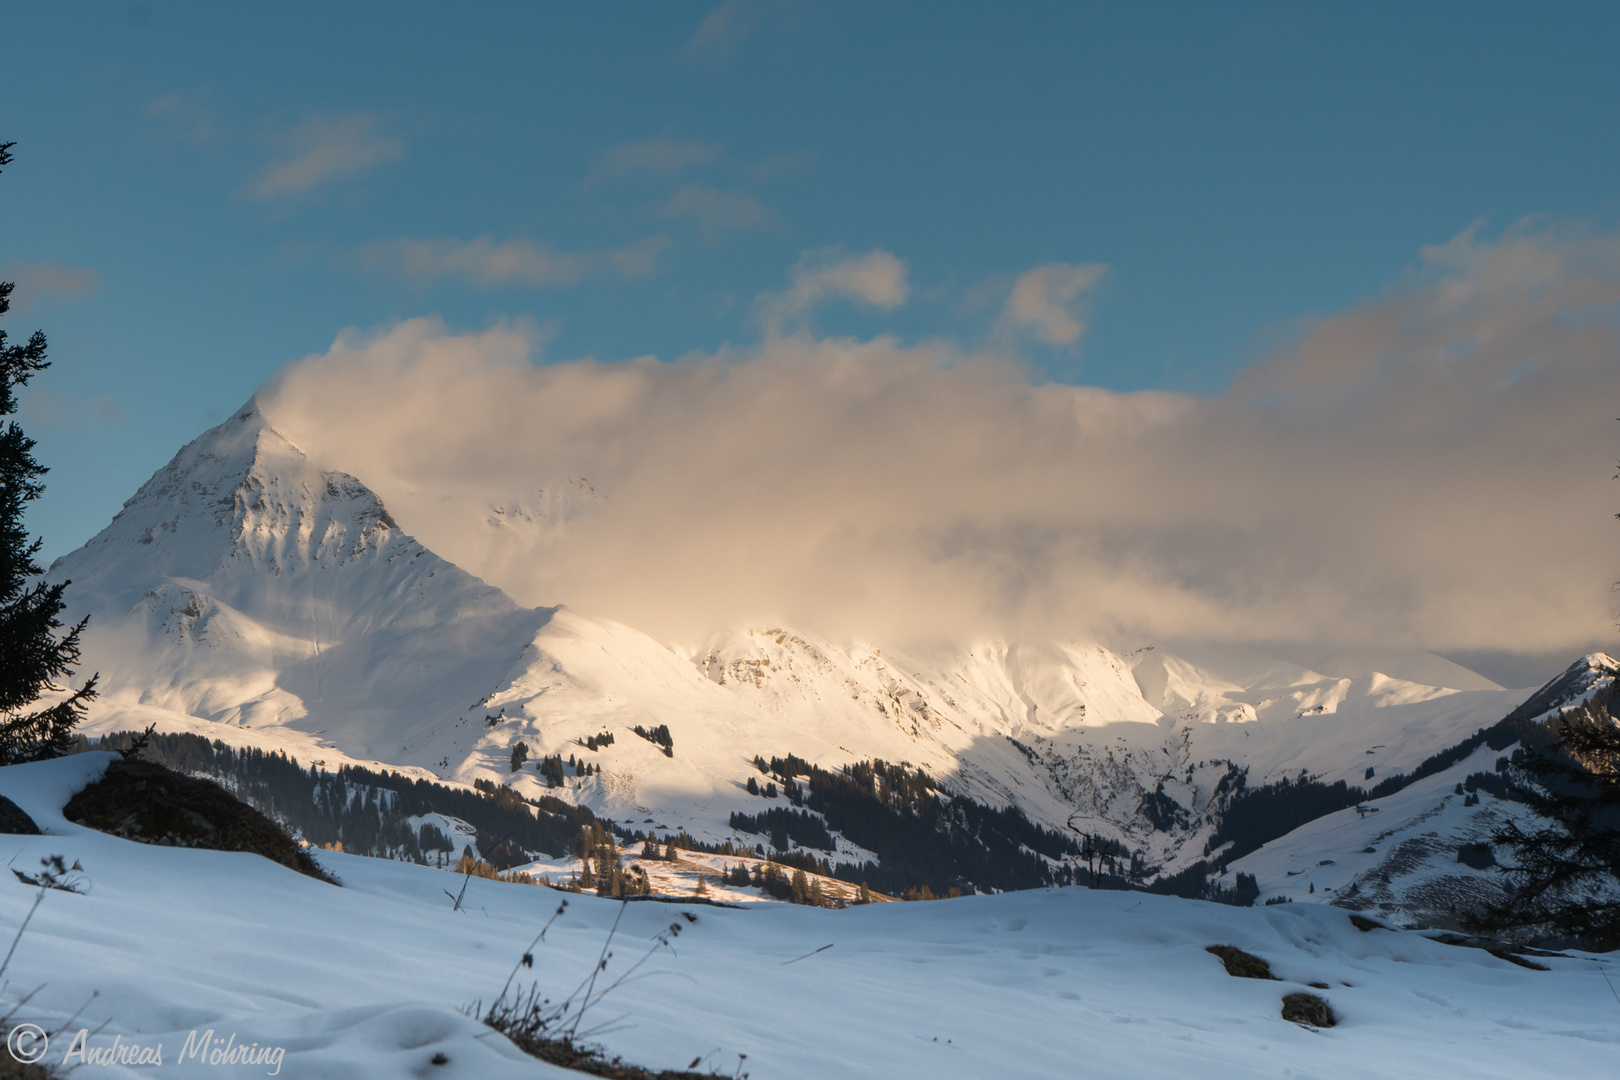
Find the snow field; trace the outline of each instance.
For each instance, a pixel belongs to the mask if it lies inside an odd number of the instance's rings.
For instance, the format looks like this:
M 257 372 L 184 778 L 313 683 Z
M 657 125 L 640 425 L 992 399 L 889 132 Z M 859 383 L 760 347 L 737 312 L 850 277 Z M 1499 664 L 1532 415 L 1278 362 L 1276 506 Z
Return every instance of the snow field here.
M 1547 960 L 1550 972 L 1525 971 L 1478 950 L 1446 947 L 1409 932 L 1354 930 L 1344 912 L 1312 904 L 1246 910 L 1138 894 L 1065 889 L 834 911 L 772 904 L 737 910 L 567 896 L 569 908 L 536 951 L 532 977 L 559 998 L 589 973 L 616 918 L 609 974 L 625 970 L 683 909 L 698 917 L 666 952 L 589 1014 L 585 1024 L 610 1051 L 650 1067 L 684 1067 L 695 1057 L 729 1075 L 742 1052 L 755 1080 L 810 1077 L 1250 1077 L 1553 1077 L 1608 1075 L 1620 1040 L 1620 1008 L 1592 957 Z M 48 891 L 6 971 L 6 997 L 42 987 L 17 1016 L 53 1029 L 77 1011 L 99 1041 L 163 1042 L 166 1076 L 259 1075 L 259 1067 L 226 1069 L 170 1059 L 191 1029 L 210 1029 L 286 1049 L 282 1077 L 530 1077 L 566 1074 L 528 1059 L 460 1011 L 497 993 L 529 941 L 565 894 L 542 888 L 473 879 L 460 913 L 443 894 L 459 877 L 412 865 L 320 852 L 345 887 L 328 886 L 249 855 L 139 845 L 66 823 L 58 808 L 105 765 L 106 754 L 0 769 L 0 790 L 33 816 L 48 835 L 7 837 L 12 866 L 31 870 L 50 853 L 81 861 L 91 882 L 85 896 Z M 1310 982 L 1323 982 L 1341 1024 L 1318 1032 L 1280 1020 L 1280 997 Z M 1282 982 L 1231 979 L 1205 946 L 1230 943 L 1267 959 Z M 15 882 L 0 886 L 0 922 L 17 927 L 39 892 Z M 144 1069 L 108 1067 L 97 1075 L 150 1075 Z

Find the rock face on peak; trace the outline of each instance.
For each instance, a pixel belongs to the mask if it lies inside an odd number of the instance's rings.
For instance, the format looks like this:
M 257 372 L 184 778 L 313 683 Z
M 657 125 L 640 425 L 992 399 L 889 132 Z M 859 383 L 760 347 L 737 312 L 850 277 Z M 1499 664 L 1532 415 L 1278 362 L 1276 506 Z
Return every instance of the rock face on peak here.
M 72 576 L 77 592 L 97 592 L 109 598 L 138 586 L 138 577 L 204 579 L 245 589 L 265 577 L 343 567 L 350 563 L 424 556 L 423 548 L 401 530 L 374 493 L 352 475 L 322 470 L 271 427 L 252 402 L 233 416 L 184 447 L 131 498 L 103 531 L 51 567 L 52 577 Z M 477 583 L 488 603 L 514 607 L 498 590 Z M 475 581 L 437 558 L 437 567 Z
M 550 613 L 520 608 L 502 593 L 434 555 L 399 528 L 375 494 L 355 477 L 322 469 L 273 429 L 252 403 L 183 448 L 134 495 L 102 533 L 51 567 L 52 580 L 72 579 L 67 615 L 92 614 L 84 666 L 102 670 L 109 703 L 138 704 L 244 727 L 289 725 L 311 732 L 342 726 L 359 754 L 397 762 L 423 726 L 463 712 L 497 682 Z

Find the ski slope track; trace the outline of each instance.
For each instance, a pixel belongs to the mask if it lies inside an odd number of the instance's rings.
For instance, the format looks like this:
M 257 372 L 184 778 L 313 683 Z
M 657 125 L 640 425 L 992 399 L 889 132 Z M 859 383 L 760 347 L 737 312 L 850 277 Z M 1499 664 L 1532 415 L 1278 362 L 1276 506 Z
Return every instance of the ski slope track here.
M 324 469 L 275 431 L 252 403 L 187 446 L 145 484 L 101 534 L 51 567 L 51 579 L 71 578 L 68 615 L 91 614 L 83 668 L 102 671 L 105 696 L 93 706 L 90 733 L 157 726 L 288 753 L 306 763 L 376 762 L 464 784 L 483 779 L 566 798 L 628 825 L 687 830 L 701 839 L 747 839 L 727 826 L 731 811 L 758 813 L 763 801 L 745 792 L 753 758 L 792 754 L 828 768 L 874 757 L 924 767 L 950 791 L 993 805 L 1016 805 L 1037 823 L 1110 835 L 1168 873 L 1201 859 L 1238 773 L 1250 787 L 1302 774 L 1360 785 L 1407 770 L 1505 716 L 1526 698 L 1438 657 L 1419 654 L 1337 655 L 1323 672 L 1235 647 L 1145 642 L 995 641 L 913 654 L 872 643 L 830 641 L 791 627 L 742 627 L 697 643 L 661 643 L 630 627 L 565 607 L 527 609 L 415 542 L 361 479 Z M 590 760 L 599 770 L 549 792 L 533 761 L 554 752 Z M 663 724 L 673 736 L 672 754 L 631 732 Z M 531 764 L 512 772 L 512 746 L 522 741 Z M 613 745 L 586 751 L 585 738 L 611 732 Z

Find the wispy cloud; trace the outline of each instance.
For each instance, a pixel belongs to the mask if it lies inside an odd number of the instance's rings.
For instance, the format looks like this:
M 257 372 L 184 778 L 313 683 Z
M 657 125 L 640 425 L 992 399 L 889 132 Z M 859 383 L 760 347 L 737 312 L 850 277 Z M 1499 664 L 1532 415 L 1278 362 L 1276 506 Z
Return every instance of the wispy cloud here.
M 686 184 L 673 194 L 663 208 L 664 216 L 674 218 L 690 218 L 694 220 L 707 243 L 717 243 L 726 233 L 768 225 L 772 220 L 769 211 L 752 195 L 744 191 L 724 190 L 699 184 Z
M 637 278 L 656 272 L 660 255 L 671 243 L 666 237 L 654 236 L 611 251 L 567 252 L 526 239 L 494 240 L 486 234 L 469 240 L 401 238 L 365 245 L 353 255 L 360 265 L 374 272 L 402 277 L 422 286 L 453 277 L 481 287 L 509 285 L 544 287 L 570 285 L 591 277 Z
M 789 271 L 790 286 L 785 290 L 764 293 L 755 302 L 771 335 L 779 334 L 788 323 L 802 319 L 818 304 L 829 297 L 856 301 L 886 310 L 902 305 L 909 295 L 906 264 L 889 252 L 877 248 L 861 256 L 851 256 L 843 248 L 836 246 L 805 252 Z
M 743 167 L 747 176 L 756 183 L 766 183 L 779 177 L 812 172 L 818 163 L 820 155 L 813 147 L 771 154 Z
M 0 281 L 14 282 L 17 287 L 11 298 L 12 309 L 21 313 L 46 296 L 74 299 L 94 293 L 100 286 L 99 275 L 95 269 L 86 267 L 72 267 L 56 264 L 11 261 L 0 265 Z
M 646 140 L 621 144 L 598 154 L 587 178 L 587 184 L 642 173 L 663 177 L 673 176 L 691 168 L 715 161 L 721 154 L 719 146 L 692 140 L 677 140 L 662 136 Z
M 1079 316 L 1079 298 L 1100 280 L 1107 268 L 1101 264 L 1078 264 L 1050 263 L 1018 275 L 1003 308 L 1003 324 L 1014 331 L 1026 333 L 1037 340 L 1052 345 L 1071 345 L 1078 341 L 1087 327 Z
M 817 154 L 812 150 L 783 152 L 752 160 L 731 155 L 720 144 L 663 135 L 654 138 L 617 145 L 597 154 L 581 186 L 585 189 L 625 186 L 612 182 L 634 180 L 642 199 L 648 187 L 662 187 L 670 194 L 654 203 L 640 203 L 631 213 L 638 215 L 651 213 L 666 219 L 692 221 L 704 243 L 712 247 L 734 234 L 777 225 L 777 218 L 755 191 L 782 175 L 814 169 Z
M 180 139 L 199 145 L 211 141 L 218 132 L 214 111 L 207 101 L 208 95 L 204 92 L 182 94 L 173 92 L 158 96 L 147 103 L 144 112 L 147 119 L 166 129 L 169 139 Z
M 764 21 L 767 5 L 763 0 L 724 0 L 708 13 L 679 53 L 680 58 L 694 65 L 717 66 L 729 60 L 745 40 L 758 30 Z
M 606 262 L 619 276 L 628 279 L 651 275 L 658 271 L 661 258 L 673 242 L 667 237 L 658 234 L 604 253 Z
M 383 120 L 376 113 L 364 112 L 312 116 L 273 137 L 281 153 L 243 185 L 243 193 L 259 201 L 302 196 L 330 181 L 359 175 L 383 163 L 405 157 L 405 143 L 382 132 Z
M 811 172 L 820 158 L 816 150 L 809 148 L 773 153 L 757 159 L 737 158 L 718 144 L 661 135 L 650 139 L 620 144 L 596 154 L 584 185 L 591 186 L 605 181 L 637 176 L 648 176 L 666 180 L 709 165 L 754 184 L 765 184 L 783 176 Z
M 84 397 L 59 395 L 42 386 L 31 386 L 23 393 L 19 413 L 31 425 L 69 430 L 92 426 L 107 426 L 121 422 L 126 410 L 123 402 L 115 396 L 106 394 Z

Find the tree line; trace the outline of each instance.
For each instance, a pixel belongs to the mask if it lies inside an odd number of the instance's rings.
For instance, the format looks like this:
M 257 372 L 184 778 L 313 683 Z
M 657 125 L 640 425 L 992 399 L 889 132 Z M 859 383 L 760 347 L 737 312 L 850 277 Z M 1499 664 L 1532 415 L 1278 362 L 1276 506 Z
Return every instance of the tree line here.
M 582 828 L 599 824 L 590 810 L 547 795 L 528 802 L 511 789 L 481 780 L 470 790 L 348 764 L 334 771 L 303 765 L 283 752 L 234 747 L 190 733 L 152 734 L 142 755 L 180 772 L 213 777 L 239 798 L 287 826 L 291 832 L 317 846 L 341 845 L 346 852 L 439 865 L 438 851 L 454 857 L 449 838 L 431 827 L 416 831 L 407 819 L 435 813 L 465 821 L 476 830 L 475 841 L 482 858 L 501 871 L 541 856 L 569 854 Z M 78 749 L 121 751 L 133 745 L 137 735 L 125 732 L 79 743 Z

